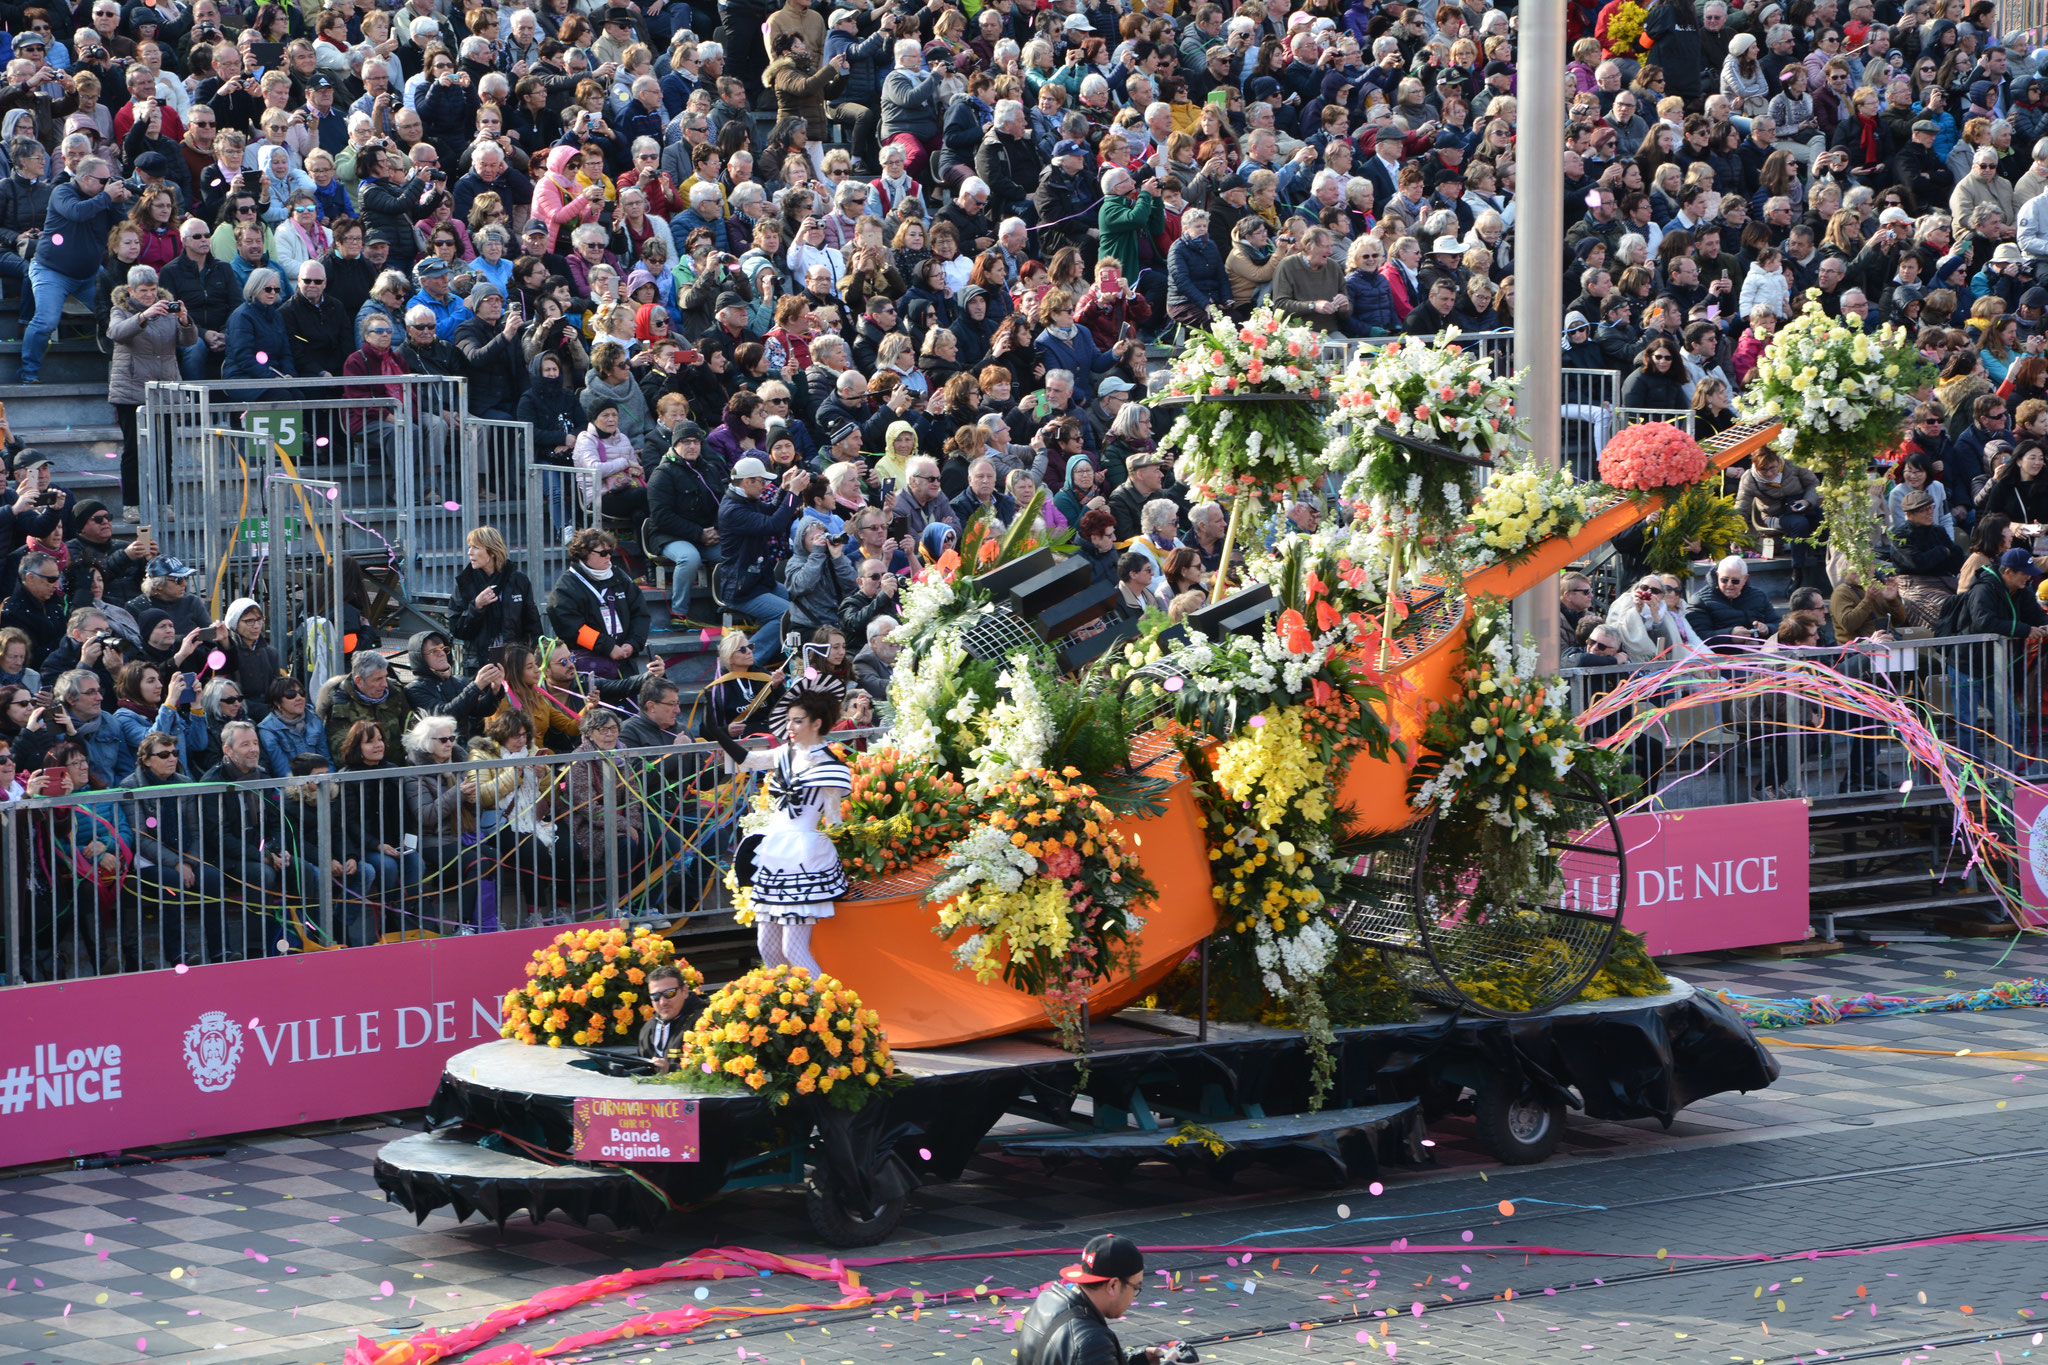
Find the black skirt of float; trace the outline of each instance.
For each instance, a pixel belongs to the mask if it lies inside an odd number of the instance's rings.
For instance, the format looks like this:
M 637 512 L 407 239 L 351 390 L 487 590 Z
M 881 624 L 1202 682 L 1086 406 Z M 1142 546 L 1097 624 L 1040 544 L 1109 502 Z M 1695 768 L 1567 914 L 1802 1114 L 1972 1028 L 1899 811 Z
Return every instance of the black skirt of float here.
M 700 1160 L 631 1164 L 675 1206 L 700 1201 L 728 1187 L 804 1183 L 807 1163 L 840 1190 L 870 1190 L 890 1198 L 904 1171 L 922 1183 L 955 1179 L 1005 1114 L 1038 1120 L 1044 1127 L 1001 1144 L 1047 1161 L 1096 1160 L 1116 1171 L 1154 1158 L 1228 1174 L 1248 1161 L 1322 1160 L 1340 1180 L 1368 1174 L 1381 1163 L 1424 1164 L 1423 1125 L 1467 1090 L 1553 1110 L 1561 1103 L 1602 1121 L 1656 1118 L 1667 1126 L 1690 1103 L 1718 1093 L 1763 1089 L 1779 1075 L 1778 1065 L 1726 1003 L 1676 980 L 1664 995 L 1573 1004 L 1539 1017 L 1506 1020 L 1437 1012 L 1417 1022 L 1339 1029 L 1332 1049 L 1337 1079 L 1321 1110 L 1311 1114 L 1312 1065 L 1301 1033 L 1252 1025 L 1212 1024 L 1204 1041 L 1191 1020 L 1135 1008 L 1091 1026 L 1086 1090 L 1098 1119 L 1121 1125 L 1099 1129 L 1073 1107 L 1080 1062 L 1040 1035 L 1017 1036 L 932 1052 L 894 1054 L 904 1080 L 853 1117 L 813 1101 L 784 1107 L 748 1094 L 700 1094 Z M 501 1224 L 519 1212 L 538 1220 L 557 1212 L 580 1224 L 597 1214 L 616 1226 L 654 1226 L 667 1212 L 662 1200 L 617 1167 L 568 1160 L 576 1098 L 673 1098 L 688 1093 L 604 1072 L 619 1065 L 580 1053 L 499 1041 L 452 1057 L 426 1115 L 427 1132 L 386 1145 L 375 1166 L 379 1186 L 420 1220 L 441 1207 Z M 1190 1115 L 1230 1144 L 1220 1159 L 1193 1141 L 1168 1146 L 1174 1125 L 1147 1126 L 1164 1114 Z

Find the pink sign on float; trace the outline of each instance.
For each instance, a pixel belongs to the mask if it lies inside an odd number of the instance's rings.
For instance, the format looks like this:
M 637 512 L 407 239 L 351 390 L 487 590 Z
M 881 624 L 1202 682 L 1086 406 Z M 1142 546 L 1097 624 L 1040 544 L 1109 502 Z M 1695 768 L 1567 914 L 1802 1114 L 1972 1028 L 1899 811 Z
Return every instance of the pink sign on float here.
M 0 1167 L 421 1106 L 431 1099 L 448 1056 L 497 1036 L 503 994 L 524 982 L 524 964 L 559 931 L 538 929 L 432 939 L 192 968 L 24 986 L 0 993 L 7 1007 L 8 1037 L 0 1042 Z
M 582 1097 L 573 1101 L 571 1156 L 583 1160 L 696 1162 L 699 1158 L 699 1114 L 696 1100 L 620 1100 Z
M 1643 936 L 1653 957 L 1804 940 L 1809 937 L 1809 873 L 1808 808 L 1802 800 L 1786 800 L 1621 816 L 1618 823 L 1625 851 L 1628 894 L 1623 916 L 1625 927 Z M 1611 864 L 1566 854 L 1567 902 L 1595 911 L 1612 911 L 1617 889 Z M 1585 868 L 1585 875 L 1573 877 L 1575 861 Z

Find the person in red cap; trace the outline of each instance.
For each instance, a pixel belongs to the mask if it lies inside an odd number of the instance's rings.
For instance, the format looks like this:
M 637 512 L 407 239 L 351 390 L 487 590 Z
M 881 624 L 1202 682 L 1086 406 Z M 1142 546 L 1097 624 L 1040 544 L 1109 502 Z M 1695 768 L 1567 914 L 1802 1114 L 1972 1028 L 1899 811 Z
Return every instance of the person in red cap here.
M 1144 1260 L 1138 1246 L 1129 1239 L 1112 1233 L 1093 1237 L 1083 1249 L 1080 1262 L 1062 1269 L 1059 1282 L 1048 1286 L 1039 1295 L 1022 1325 L 1017 1365 L 1159 1365 L 1163 1352 L 1154 1346 L 1126 1353 L 1108 1323 L 1130 1311 L 1143 1284 Z

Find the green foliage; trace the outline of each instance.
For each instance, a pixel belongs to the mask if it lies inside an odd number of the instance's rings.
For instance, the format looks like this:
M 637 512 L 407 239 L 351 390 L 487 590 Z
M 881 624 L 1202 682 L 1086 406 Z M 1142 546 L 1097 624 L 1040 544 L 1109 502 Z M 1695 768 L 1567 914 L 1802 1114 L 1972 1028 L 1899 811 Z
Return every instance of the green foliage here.
M 1750 528 L 1737 510 L 1734 500 L 1713 490 L 1714 478 L 1688 487 L 1650 522 L 1645 561 L 1650 572 L 1688 577 L 1693 559 L 1718 559 L 1730 553 L 1757 545 Z

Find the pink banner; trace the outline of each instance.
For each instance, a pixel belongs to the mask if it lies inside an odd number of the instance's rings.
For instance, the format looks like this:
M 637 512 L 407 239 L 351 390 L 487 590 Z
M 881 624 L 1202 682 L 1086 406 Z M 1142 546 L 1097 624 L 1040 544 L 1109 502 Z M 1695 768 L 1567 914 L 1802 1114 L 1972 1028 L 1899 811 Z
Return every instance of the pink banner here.
M 1658 956 L 1806 940 L 1809 936 L 1808 806 L 1801 800 L 1785 800 L 1622 816 L 1618 821 L 1627 858 L 1628 893 L 1624 925 L 1645 937 L 1650 954 Z M 1574 879 L 1567 896 L 1588 908 L 1610 908 L 1614 897 L 1613 873 L 1605 869 L 1599 878 Z M 1574 869 L 1569 854 L 1564 865 L 1568 877 Z
M 2019 875 L 2024 911 L 2029 924 L 2048 925 L 2048 793 L 2024 783 L 2016 783 L 2014 793 L 2014 819 L 2017 842 Z
M 431 1098 L 448 1056 L 497 1036 L 502 995 L 524 980 L 523 965 L 559 931 L 542 928 L 418 941 L 218 965 L 20 987 L 6 992 L 9 1039 L 0 1043 L 0 1167 L 421 1106 Z

